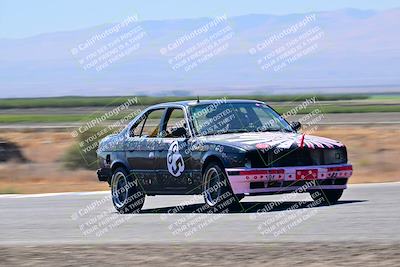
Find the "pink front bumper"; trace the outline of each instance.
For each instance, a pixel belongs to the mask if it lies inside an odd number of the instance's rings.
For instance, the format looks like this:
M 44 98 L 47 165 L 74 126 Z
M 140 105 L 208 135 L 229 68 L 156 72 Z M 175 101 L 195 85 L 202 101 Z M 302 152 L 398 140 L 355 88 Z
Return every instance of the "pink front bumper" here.
M 304 191 L 308 191 L 318 189 L 343 189 L 347 188 L 347 180 L 352 174 L 352 165 L 348 164 L 342 164 L 340 165 L 310 166 L 287 167 L 275 168 L 227 168 L 226 173 L 230 182 L 232 189 L 235 194 L 243 194 L 247 193 L 252 194 L 274 193 L 281 192 L 291 192 L 303 187 Z

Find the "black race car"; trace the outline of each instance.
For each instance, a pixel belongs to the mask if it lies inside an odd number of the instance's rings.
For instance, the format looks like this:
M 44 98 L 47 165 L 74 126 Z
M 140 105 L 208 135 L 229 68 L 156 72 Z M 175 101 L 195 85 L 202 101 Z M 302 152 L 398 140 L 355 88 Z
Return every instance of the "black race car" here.
M 119 212 L 138 212 L 143 206 L 145 195 L 176 195 L 203 194 L 205 201 L 211 208 L 224 202 L 231 204 L 236 203 L 245 196 L 266 194 L 287 193 L 295 191 L 310 192 L 313 198 L 322 197 L 326 203 L 334 203 L 340 198 L 352 173 L 352 165 L 348 164 L 346 148 L 342 143 L 334 140 L 299 133 L 300 122 L 289 123 L 265 103 L 258 101 L 221 99 L 217 100 L 176 102 L 160 104 L 149 107 L 127 125 L 119 134 L 107 136 L 100 143 L 97 151 L 100 167 L 97 173 L 99 180 L 108 182 L 111 187 L 113 204 Z

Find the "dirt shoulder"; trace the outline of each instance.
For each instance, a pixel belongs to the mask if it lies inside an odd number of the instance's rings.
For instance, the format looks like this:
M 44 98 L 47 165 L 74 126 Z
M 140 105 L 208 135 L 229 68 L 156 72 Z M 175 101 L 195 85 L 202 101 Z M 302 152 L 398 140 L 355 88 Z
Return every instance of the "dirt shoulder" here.
M 226 244 L 222 243 L 202 244 L 145 244 L 135 245 L 131 244 L 99 245 L 66 245 L 32 246 L 14 246 L 0 247 L 0 261 L 3 266 L 90 266 L 95 264 L 101 266 L 111 265 L 158 266 L 272 266 L 276 267 L 285 266 L 366 266 L 400 266 L 400 244 L 378 243 L 347 243 L 302 243 Z
M 40 193 L 74 191 L 89 191 L 108 190 L 107 184 L 98 182 L 95 171 L 83 170 L 68 170 L 64 168 L 61 159 L 68 148 L 74 144 L 74 140 L 69 131 L 36 131 L 4 131 L 0 132 L 0 138 L 8 140 L 19 145 L 28 162 L 24 163 L 12 162 L 0 163 L 0 193 Z M 400 181 L 398 161 L 400 157 L 400 125 L 379 126 L 375 125 L 367 126 L 319 126 L 314 134 L 339 140 L 347 145 L 350 162 L 354 165 L 354 173 L 349 183 L 364 183 Z

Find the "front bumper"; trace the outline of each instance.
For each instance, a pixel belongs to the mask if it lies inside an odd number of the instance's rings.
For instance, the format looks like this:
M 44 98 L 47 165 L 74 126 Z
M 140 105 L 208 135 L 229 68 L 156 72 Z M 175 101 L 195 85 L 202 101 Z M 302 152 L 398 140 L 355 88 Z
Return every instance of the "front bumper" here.
M 226 173 L 231 185 L 232 189 L 235 194 L 247 194 L 251 195 L 283 193 L 296 191 L 300 190 L 304 192 L 320 189 L 346 189 L 348 179 L 352 174 L 352 165 L 348 164 L 341 164 L 339 165 L 309 166 L 283 167 L 273 168 L 227 168 Z

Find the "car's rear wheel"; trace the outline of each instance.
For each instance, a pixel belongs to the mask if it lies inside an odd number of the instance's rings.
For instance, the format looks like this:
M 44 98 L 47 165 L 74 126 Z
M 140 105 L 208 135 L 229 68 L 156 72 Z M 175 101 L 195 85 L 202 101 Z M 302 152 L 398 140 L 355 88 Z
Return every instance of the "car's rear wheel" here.
M 203 179 L 204 183 L 203 190 L 203 195 L 206 203 L 211 207 L 226 208 L 236 204 L 244 197 L 240 196 L 235 196 L 232 191 L 228 180 L 223 169 L 219 164 L 213 162 L 208 164 L 203 174 Z
M 145 197 L 145 193 L 141 190 L 137 180 L 133 180 L 133 175 L 128 175 L 128 172 L 123 168 L 117 168 L 113 173 L 111 180 L 111 192 L 113 204 L 117 211 L 121 213 L 138 213 L 142 208 L 144 203 Z
M 320 204 L 331 205 L 337 203 L 338 199 L 339 200 L 343 193 L 343 189 L 338 190 L 334 189 L 336 190 L 318 190 L 311 192 L 310 193 L 310 194 L 314 201 L 317 201 L 322 203 Z

